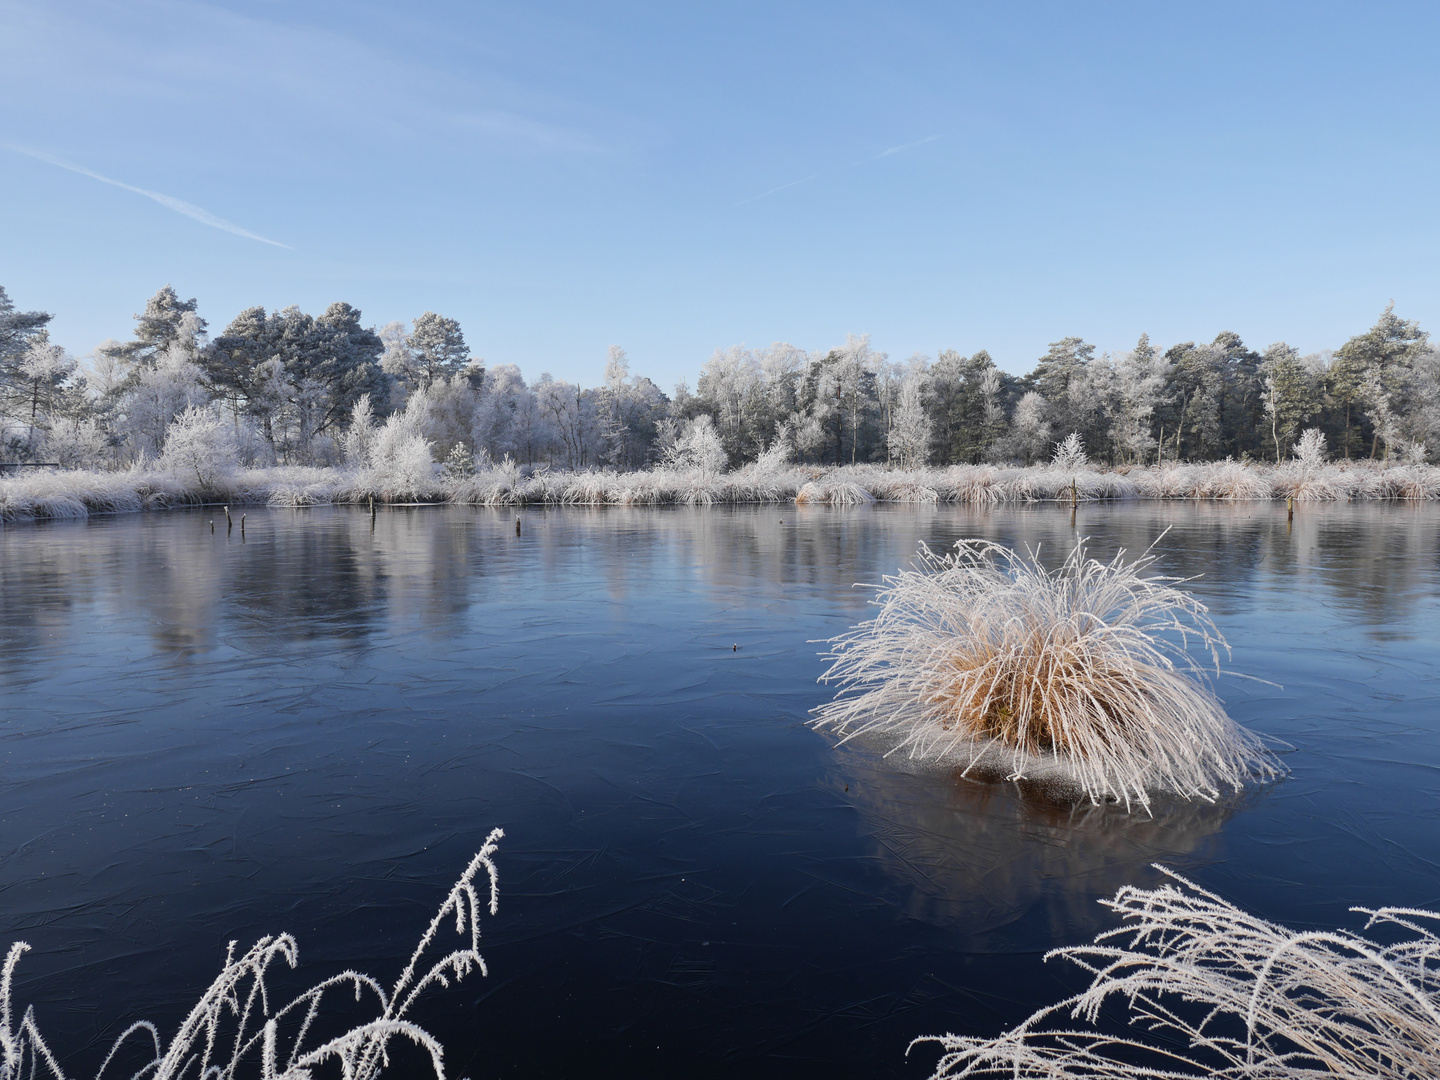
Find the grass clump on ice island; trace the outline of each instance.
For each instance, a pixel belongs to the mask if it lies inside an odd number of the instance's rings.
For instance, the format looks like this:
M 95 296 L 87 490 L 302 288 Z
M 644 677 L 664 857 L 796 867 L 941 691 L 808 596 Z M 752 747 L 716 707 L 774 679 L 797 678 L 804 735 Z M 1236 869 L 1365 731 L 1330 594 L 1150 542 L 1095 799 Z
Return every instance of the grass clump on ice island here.
M 1351 909 L 1370 917 L 1365 928 L 1407 931 L 1411 936 L 1388 945 L 1348 932 L 1295 932 L 1256 917 L 1170 873 L 1173 881 L 1153 890 L 1125 887 L 1104 904 L 1121 916 L 1124 925 L 1099 935 L 1092 945 L 1057 950 L 1047 955 L 1075 962 L 1094 976 L 1090 986 L 1079 994 L 1041 1010 L 1004 1035 L 990 1040 L 949 1034 L 915 1040 L 940 1043 L 944 1051 L 932 1078 L 989 1077 L 1014 1080 L 1167 1080 L 1206 1077 L 1239 1080 L 1301 1080 L 1341 1077 L 1429 1080 L 1440 1075 L 1440 938 L 1421 923 L 1440 919 L 1440 913 L 1407 908 Z M 1111 1005 L 1126 1009 L 1129 1033 L 1118 1030 L 1104 1017 Z
M 276 1004 L 266 976 L 277 959 L 293 969 L 298 961 L 298 944 L 290 934 L 264 937 L 238 957 L 231 941 L 223 968 L 167 1044 L 156 1025 L 143 1020 L 130 1025 L 117 1039 L 96 1076 L 100 1080 L 112 1065 L 137 1057 L 148 1058 L 132 1076 L 146 1080 L 231 1080 L 248 1075 L 264 1080 L 309 1080 L 336 1073 L 345 1080 L 373 1080 L 391 1065 L 391 1043 L 410 1043 L 428 1063 L 427 1073 L 415 1072 L 413 1060 L 406 1063 L 409 1074 L 446 1078 L 441 1042 L 408 1017 L 420 996 L 436 986 L 447 988 L 473 971 L 487 973 L 479 950 L 479 915 L 483 906 L 493 917 L 498 906 L 498 878 L 493 856 L 504 832 L 495 828 L 449 892 L 396 983 L 388 992 L 375 978 L 351 970 L 321 981 L 282 1006 Z M 0 1080 L 65 1080 L 67 1074 L 42 1035 L 32 1006 L 19 1013 L 12 1001 L 15 971 L 28 945 L 18 941 L 11 946 L 0 975 Z M 354 1024 L 335 1012 L 347 999 L 352 1009 L 374 1009 L 373 1015 Z M 442 931 L 449 924 L 457 938 L 443 954 Z M 486 887 L 476 883 L 488 877 L 488 898 L 481 900 Z
M 1122 552 L 1107 564 L 1086 557 L 1080 541 L 1057 571 L 989 541 L 959 540 L 951 553 L 939 556 L 923 546 L 914 568 L 886 578 L 875 601 L 881 610 L 875 618 L 832 640 L 831 665 L 821 680 L 841 684 L 837 699 L 819 708 L 812 724 L 837 730 L 845 739 L 868 734 L 894 737 L 916 757 L 961 756 L 969 769 L 1001 769 L 1011 778 L 1049 778 L 1075 785 L 1093 801 L 1112 800 L 1148 808 L 1153 792 L 1214 801 L 1225 787 L 1238 791 L 1249 780 L 1276 777 L 1282 768 L 1258 737 L 1230 719 L 1210 688 L 1207 673 L 1185 648 L 1194 639 L 1219 669 L 1219 652 L 1229 648 L 1200 601 L 1178 587 L 1179 580 L 1145 573 L 1155 558 L 1148 553 L 1129 563 Z

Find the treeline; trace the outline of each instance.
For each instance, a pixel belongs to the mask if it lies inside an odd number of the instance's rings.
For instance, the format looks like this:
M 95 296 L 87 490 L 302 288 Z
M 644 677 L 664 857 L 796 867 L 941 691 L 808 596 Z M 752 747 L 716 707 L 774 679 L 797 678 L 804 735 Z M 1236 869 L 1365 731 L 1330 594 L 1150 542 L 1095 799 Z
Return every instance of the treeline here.
M 1333 458 L 1431 459 L 1440 448 L 1440 355 L 1419 326 L 1386 308 L 1374 326 L 1332 350 L 1303 356 L 1282 341 L 1257 352 L 1233 333 L 1159 349 L 1143 334 L 1132 350 L 1101 354 L 1078 337 L 1055 342 L 1023 378 L 1003 373 L 984 350 L 967 357 L 951 350 L 894 363 L 861 335 L 828 350 L 808 352 L 788 344 L 719 350 L 702 366 L 694 390 L 682 381 L 669 396 L 647 377 L 632 374 L 623 348 L 611 346 L 600 385 L 588 388 L 545 374 L 529 383 L 514 365 L 490 365 L 471 355 L 457 321 L 427 311 L 408 324 L 366 327 L 359 309 L 335 302 L 321 314 L 250 307 L 213 336 L 196 306 L 167 285 L 148 301 L 128 341 L 107 341 L 82 364 L 48 339 L 49 313 L 19 311 L 0 288 L 0 462 L 58 462 L 66 467 L 119 468 L 161 459 L 172 436 L 224 430 L 225 451 L 238 465 L 341 464 L 373 451 L 379 432 L 401 432 L 434 460 L 462 470 L 485 458 L 574 470 L 688 464 L 716 470 L 767 458 L 822 465 L 880 463 L 906 467 L 976 463 L 1027 464 L 1048 460 L 1057 442 L 1078 433 L 1090 461 L 1115 465 L 1235 459 L 1278 462 L 1289 458 L 1303 429 L 1318 429 Z

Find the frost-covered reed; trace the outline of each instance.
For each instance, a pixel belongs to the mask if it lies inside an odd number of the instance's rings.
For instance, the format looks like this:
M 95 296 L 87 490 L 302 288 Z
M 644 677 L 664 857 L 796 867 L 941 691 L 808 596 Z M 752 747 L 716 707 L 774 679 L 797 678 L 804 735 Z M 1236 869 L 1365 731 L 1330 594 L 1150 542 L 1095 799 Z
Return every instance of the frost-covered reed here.
M 130 1025 L 116 1040 L 96 1076 L 99 1080 L 114 1061 L 150 1057 L 133 1075 L 148 1080 L 179 1080 L 190 1077 L 229 1080 L 248 1075 L 264 1080 L 309 1080 L 321 1069 L 334 1069 L 346 1080 L 372 1080 L 390 1065 L 391 1044 L 408 1041 L 428 1060 L 428 1075 L 445 1078 L 444 1051 L 439 1041 L 409 1017 L 412 1007 L 429 990 L 448 987 L 473 972 L 487 973 L 479 948 L 479 919 L 482 906 L 493 916 L 498 905 L 498 879 L 493 857 L 503 831 L 494 829 L 445 898 L 396 983 L 388 990 L 374 978 L 351 970 L 323 980 L 285 1004 L 276 1003 L 266 979 L 277 960 L 294 969 L 298 961 L 298 945 L 289 934 L 263 937 L 239 957 L 231 941 L 223 969 L 167 1042 L 156 1024 L 143 1020 Z M 66 1080 L 62 1064 L 42 1035 L 34 1006 L 19 1012 L 13 1002 L 15 971 L 28 945 L 18 941 L 9 949 L 0 978 L 0 1080 Z M 346 1016 L 364 1015 L 357 1023 L 336 1016 L 343 1009 Z M 446 944 L 446 927 L 452 928 L 456 939 Z
M 1050 777 L 1075 786 L 1092 801 L 1112 800 L 1149 809 L 1152 792 L 1214 801 L 1224 789 L 1240 790 L 1247 781 L 1277 776 L 1281 766 L 1257 736 L 1230 720 L 1210 687 L 1207 673 L 1186 648 L 1192 640 L 1207 653 L 1217 673 L 1225 643 L 1202 602 L 1176 586 L 1179 580 L 1146 573 L 1155 558 L 1148 553 L 1127 563 L 1122 552 L 1107 564 L 1086 557 L 1080 542 L 1056 571 L 987 540 L 962 540 L 945 556 L 923 547 L 914 568 L 886 578 L 875 599 L 880 614 L 831 641 L 831 665 L 822 679 L 842 687 L 836 699 L 818 709 L 813 724 L 834 729 L 845 738 L 878 735 L 919 757 L 959 756 L 968 769 L 1002 770 L 1011 777 Z
M 78 517 L 199 503 L 260 504 L 299 506 L 336 503 L 455 503 L 490 506 L 557 505 L 615 506 L 708 505 L 794 502 L 801 505 L 857 506 L 876 502 L 991 506 L 1001 504 L 1138 499 L 1347 501 L 1384 499 L 1429 500 L 1440 498 L 1440 467 L 1421 463 L 1290 461 L 1279 466 L 1234 462 L 1107 469 L 1089 462 L 1067 465 L 1054 462 L 1032 467 L 964 465 L 906 470 L 876 464 L 835 467 L 798 466 L 773 457 L 730 472 L 679 466 L 624 472 L 609 470 L 564 471 L 485 461 L 463 474 L 451 474 L 424 460 L 412 445 L 405 454 L 367 456 L 361 465 L 328 468 L 296 466 L 207 471 L 178 467 L 139 467 L 121 472 L 40 470 L 21 476 L 0 476 L 0 522 Z
M 1172 880 L 1153 890 L 1125 887 L 1104 904 L 1120 915 L 1124 925 L 1099 935 L 1091 945 L 1059 949 L 1047 955 L 1072 961 L 1094 976 L 1086 991 L 1040 1010 L 998 1039 L 930 1035 L 911 1045 L 938 1042 L 944 1051 L 932 1078 L 1005 1078 L 1009 1080 L 1171 1080 L 1206 1077 L 1234 1080 L 1314 1080 L 1339 1077 L 1426 1080 L 1440 1076 L 1440 938 L 1429 926 L 1440 913 L 1406 908 L 1350 909 L 1367 916 L 1366 933 L 1378 927 L 1401 939 L 1389 945 L 1352 932 L 1297 932 L 1256 917 L 1166 870 Z M 1119 1030 L 1104 1012 L 1112 1007 L 1125 1010 L 1128 1026 Z

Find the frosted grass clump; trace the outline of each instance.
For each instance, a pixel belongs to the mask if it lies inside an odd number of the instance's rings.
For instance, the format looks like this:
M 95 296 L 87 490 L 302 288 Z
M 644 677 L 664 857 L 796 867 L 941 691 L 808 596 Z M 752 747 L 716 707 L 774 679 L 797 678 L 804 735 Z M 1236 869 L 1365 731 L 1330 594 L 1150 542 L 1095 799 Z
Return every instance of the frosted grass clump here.
M 1365 931 L 1379 926 L 1411 935 L 1389 945 L 1347 932 L 1296 932 L 1257 918 L 1166 870 L 1173 881 L 1153 890 L 1125 887 L 1104 904 L 1120 915 L 1125 925 L 1099 935 L 1091 945 L 1056 950 L 1046 955 L 1070 960 L 1094 975 L 1085 992 L 1040 1010 L 1011 1031 L 995 1039 L 932 1035 L 911 1043 L 939 1042 L 945 1051 L 931 1079 L 1001 1077 L 1011 1080 L 1179 1080 L 1190 1076 L 1258 1080 L 1358 1077 L 1415 1080 L 1440 1076 L 1440 938 L 1423 924 L 1440 918 L 1440 913 L 1406 908 L 1350 909 L 1368 916 Z M 1103 1008 L 1110 1004 L 1126 1008 L 1131 1035 L 1096 1029 Z
M 372 1080 L 390 1065 L 390 1046 L 398 1040 L 413 1044 L 430 1063 L 430 1076 L 445 1078 L 442 1044 L 407 1016 L 418 999 L 433 987 L 447 988 L 475 970 L 487 974 L 479 949 L 479 917 L 482 906 L 495 916 L 498 904 L 498 875 L 492 858 L 504 831 L 495 828 L 449 892 L 396 983 L 387 991 L 375 978 L 349 970 L 316 984 L 279 1008 L 273 1006 L 266 975 L 278 959 L 293 969 L 298 963 L 298 945 L 291 935 L 266 936 L 237 958 L 232 940 L 224 967 L 167 1044 L 155 1023 L 135 1022 L 118 1037 L 97 1074 L 98 1080 L 115 1059 L 133 1056 L 130 1044 L 139 1042 L 154 1057 L 133 1075 L 150 1080 L 179 1080 L 184 1077 L 230 1080 L 251 1075 L 263 1080 L 311 1080 L 321 1067 L 336 1067 L 344 1080 Z M 67 1075 L 41 1034 L 33 1005 L 20 1014 L 12 1002 L 15 970 L 28 945 L 18 941 L 11 946 L 0 975 L 0 1080 L 65 1080 Z M 341 1003 L 375 1009 L 374 1016 L 346 1028 L 331 1015 Z M 447 950 L 438 943 L 447 924 L 459 939 Z M 483 870 L 488 882 L 488 900 L 482 905 L 483 886 L 475 882 Z
M 1201 603 L 1169 578 L 1144 573 L 1155 560 L 1149 553 L 1125 563 L 1123 551 L 1107 564 L 1086 557 L 1079 541 L 1059 570 L 1047 571 L 1033 554 L 1027 559 L 993 542 L 962 539 L 947 556 L 922 548 L 915 567 L 886 579 L 875 600 L 881 613 L 831 641 L 831 665 L 821 680 L 842 686 L 836 699 L 818 709 L 813 724 L 834 729 L 846 738 L 872 734 L 894 737 L 916 757 L 962 756 L 970 768 L 1003 769 L 1010 779 L 1057 776 L 1096 802 L 1112 800 L 1149 809 L 1152 792 L 1214 801 L 1225 787 L 1238 791 L 1249 780 L 1276 777 L 1283 769 L 1259 738 L 1229 719 L 1187 646 L 1194 639 L 1219 669 L 1219 652 L 1229 648 Z

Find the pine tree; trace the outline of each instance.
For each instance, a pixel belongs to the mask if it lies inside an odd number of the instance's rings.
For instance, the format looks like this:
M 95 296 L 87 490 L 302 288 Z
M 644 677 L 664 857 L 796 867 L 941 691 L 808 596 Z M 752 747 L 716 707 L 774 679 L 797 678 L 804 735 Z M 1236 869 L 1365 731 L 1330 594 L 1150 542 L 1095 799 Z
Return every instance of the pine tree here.
M 461 372 L 467 367 L 470 357 L 459 323 L 455 320 L 427 311 L 416 318 L 409 342 L 417 384 L 425 388 L 436 381 Z
M 1298 435 L 1302 425 L 1319 411 L 1319 390 L 1313 378 L 1300 361 L 1297 351 L 1282 342 L 1267 347 L 1259 368 L 1264 390 L 1263 406 L 1277 464 L 1284 460 Z
M 1376 456 L 1384 424 L 1376 422 L 1393 412 L 1395 401 L 1402 395 L 1414 362 L 1428 342 L 1428 335 L 1416 322 L 1399 319 L 1394 313 L 1392 300 L 1373 327 L 1363 334 L 1353 337 L 1338 351 L 1327 375 L 1327 386 L 1338 410 L 1343 410 L 1342 447 L 1345 457 L 1349 458 L 1357 436 L 1363 437 L 1363 430 L 1357 431 L 1353 422 L 1362 411 L 1371 435 L 1370 457 Z
M 144 311 L 135 315 L 136 322 L 135 337 L 129 342 L 108 346 L 105 351 L 130 367 L 132 371 L 155 364 L 161 354 L 185 334 L 197 339 L 203 338 L 207 323 L 197 315 L 197 300 L 193 298 L 182 301 L 171 285 L 166 284 L 147 301 Z

